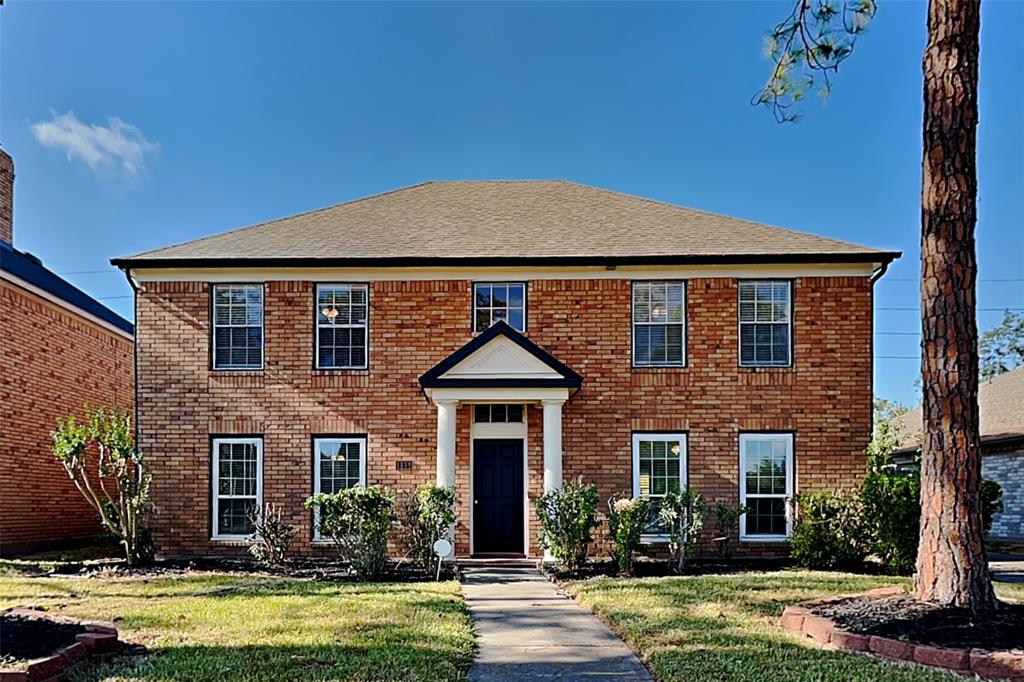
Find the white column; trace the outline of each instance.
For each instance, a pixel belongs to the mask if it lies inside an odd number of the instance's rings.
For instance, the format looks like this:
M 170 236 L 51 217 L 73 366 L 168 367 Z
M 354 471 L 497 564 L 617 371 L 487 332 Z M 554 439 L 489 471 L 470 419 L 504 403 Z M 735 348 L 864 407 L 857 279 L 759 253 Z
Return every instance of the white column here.
M 456 427 L 457 401 L 437 401 L 437 438 L 436 485 L 455 488 Z
M 544 492 L 548 492 L 562 487 L 562 408 L 565 400 L 543 400 L 543 444 L 544 466 Z

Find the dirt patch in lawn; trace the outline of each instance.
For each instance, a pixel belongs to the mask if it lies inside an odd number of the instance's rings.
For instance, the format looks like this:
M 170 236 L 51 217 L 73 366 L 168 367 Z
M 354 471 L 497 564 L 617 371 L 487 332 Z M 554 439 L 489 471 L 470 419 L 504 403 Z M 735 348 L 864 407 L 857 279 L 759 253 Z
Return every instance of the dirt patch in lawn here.
M 867 596 L 848 597 L 810 607 L 811 613 L 828 618 L 840 629 L 857 634 L 872 635 L 932 646 L 994 650 L 1024 649 L 1024 604 L 1002 603 L 999 610 L 989 614 L 974 615 L 968 609 L 941 607 L 920 601 L 907 594 L 882 598 Z
M 80 625 L 56 621 L 45 618 L 32 618 L 10 613 L 3 613 L 0 617 L 0 661 L 5 664 L 47 656 L 75 642 L 76 636 L 87 631 Z

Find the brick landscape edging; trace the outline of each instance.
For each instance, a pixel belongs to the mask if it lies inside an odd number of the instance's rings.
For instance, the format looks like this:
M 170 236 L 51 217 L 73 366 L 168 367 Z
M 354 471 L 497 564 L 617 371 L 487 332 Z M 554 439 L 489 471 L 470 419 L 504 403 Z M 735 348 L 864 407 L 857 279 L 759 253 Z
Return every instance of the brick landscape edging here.
M 80 621 L 66 617 L 53 615 L 33 609 L 15 608 L 4 613 L 28 618 L 80 625 L 86 630 L 75 637 L 76 641 L 48 656 L 31 660 L 22 669 L 0 668 L 0 682 L 60 682 L 67 679 L 93 661 L 101 660 L 118 650 L 122 644 L 118 638 L 117 630 L 111 624 L 98 621 Z
M 984 679 L 1006 679 L 1024 681 L 1024 652 L 998 651 L 947 648 L 911 643 L 886 637 L 862 635 L 842 630 L 830 619 L 810 612 L 813 607 L 853 596 L 885 597 L 903 594 L 904 590 L 899 587 L 874 589 L 861 595 L 847 595 L 807 601 L 786 608 L 780 620 L 781 627 L 789 632 L 809 638 L 821 646 L 844 651 L 871 654 L 885 659 L 912 662 L 931 667 L 964 673 L 972 673 Z

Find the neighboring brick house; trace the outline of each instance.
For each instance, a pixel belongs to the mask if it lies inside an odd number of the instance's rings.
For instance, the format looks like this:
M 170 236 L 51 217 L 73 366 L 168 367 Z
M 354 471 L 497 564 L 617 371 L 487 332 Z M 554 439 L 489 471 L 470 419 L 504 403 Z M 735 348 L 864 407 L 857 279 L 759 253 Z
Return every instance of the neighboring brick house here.
M 1024 366 L 1014 370 L 980 382 L 978 394 L 982 459 L 982 478 L 997 482 L 1003 489 L 1003 512 L 994 515 L 989 539 L 1024 542 Z M 909 462 L 912 455 L 920 450 L 923 417 L 921 408 L 908 411 L 899 417 L 903 445 L 895 456 Z
M 301 505 L 311 492 L 367 483 L 408 490 L 431 480 L 457 488 L 455 552 L 458 556 L 539 554 L 534 498 L 573 476 L 598 483 L 602 502 L 615 492 L 654 496 L 687 483 L 711 499 L 743 500 L 755 510 L 742 521 L 741 555 L 784 552 L 791 524 L 785 498 L 798 490 L 852 487 L 864 471 L 872 408 L 872 284 L 897 254 L 556 180 L 427 183 L 114 261 L 136 281 L 139 440 L 154 457 L 155 540 L 164 555 L 236 553 L 251 529 L 245 515 L 262 503 L 275 503 L 301 529 L 298 552 L 318 552 L 311 516 Z
M 3 406 L 3 417 L 0 421 L 0 550 L 3 554 L 90 539 L 101 533 L 96 516 L 50 451 L 50 435 L 59 417 L 82 413 L 85 401 L 97 405 L 117 404 L 130 410 L 134 404 L 133 355 L 133 325 L 44 267 L 38 258 L 13 248 L 13 193 L 14 171 L 12 158 L 0 149 L 0 367 L 0 402 Z

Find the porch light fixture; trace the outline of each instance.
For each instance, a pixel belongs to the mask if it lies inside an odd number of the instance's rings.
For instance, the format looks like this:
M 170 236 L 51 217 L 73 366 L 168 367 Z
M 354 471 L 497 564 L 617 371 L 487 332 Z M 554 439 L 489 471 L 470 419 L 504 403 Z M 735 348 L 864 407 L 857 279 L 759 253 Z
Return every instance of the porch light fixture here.
M 332 325 L 335 321 L 335 320 L 339 314 L 338 310 L 333 306 L 322 308 L 321 312 L 328 320 Z

